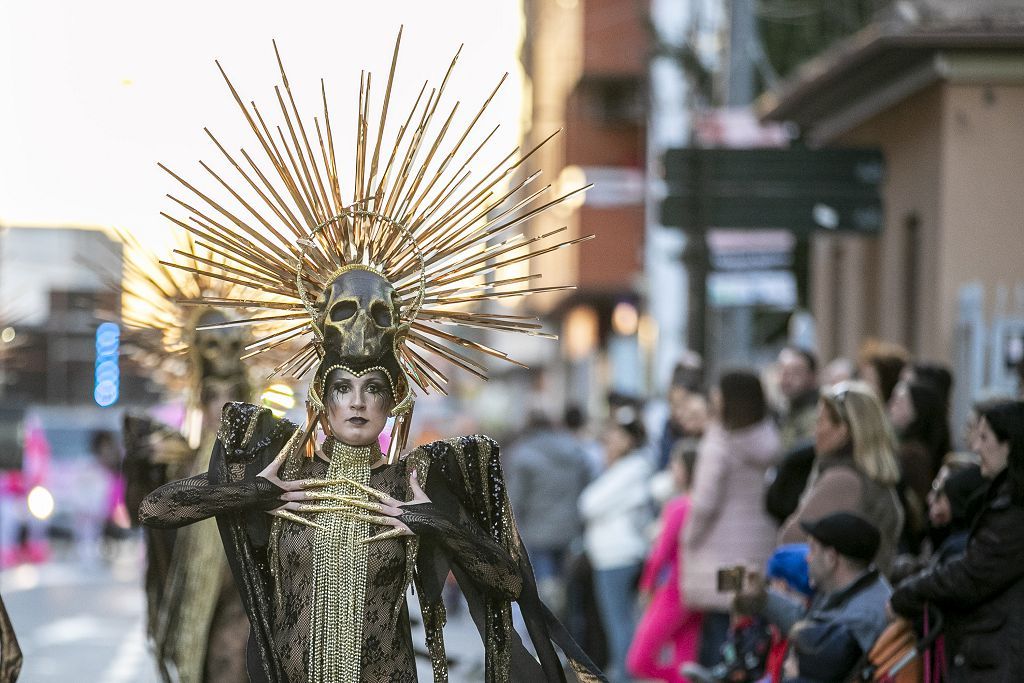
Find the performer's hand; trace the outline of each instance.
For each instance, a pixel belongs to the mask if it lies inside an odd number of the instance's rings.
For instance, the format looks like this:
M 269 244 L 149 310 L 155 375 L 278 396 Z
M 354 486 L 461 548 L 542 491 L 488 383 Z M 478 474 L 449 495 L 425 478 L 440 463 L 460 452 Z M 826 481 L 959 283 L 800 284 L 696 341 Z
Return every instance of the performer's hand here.
M 278 498 L 284 503 L 268 513 L 298 523 L 323 529 L 322 525 L 302 517 L 298 513 L 322 512 L 329 510 L 347 510 L 348 507 L 313 505 L 313 501 L 333 501 L 339 503 L 347 503 L 352 497 L 329 493 L 320 490 L 329 485 L 339 483 L 346 480 L 305 479 L 287 480 L 280 478 L 280 471 L 284 464 L 289 451 L 286 447 L 266 468 L 256 475 L 265 479 L 284 491 Z
M 392 529 L 371 537 L 367 541 L 415 535 L 413 531 L 400 519 L 405 507 L 430 502 L 430 500 L 419 484 L 416 469 L 410 473 L 410 488 L 413 496 L 410 500 L 403 502 L 396 499 L 385 493 L 373 488 L 360 485 L 355 482 L 349 482 L 378 500 L 375 501 L 349 500 L 344 503 L 349 506 L 377 514 L 367 514 L 355 511 L 351 512 L 349 516 L 378 525 L 391 527 Z

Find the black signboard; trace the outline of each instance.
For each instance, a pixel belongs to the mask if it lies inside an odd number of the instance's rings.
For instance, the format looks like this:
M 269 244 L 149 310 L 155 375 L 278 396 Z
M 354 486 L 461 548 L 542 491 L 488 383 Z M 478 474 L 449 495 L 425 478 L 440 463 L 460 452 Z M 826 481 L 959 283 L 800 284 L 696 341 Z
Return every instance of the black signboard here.
M 715 228 L 764 229 L 788 229 L 801 234 L 819 230 L 879 233 L 883 218 L 880 191 L 884 167 L 881 152 L 873 149 L 711 149 L 687 148 L 667 150 L 664 160 L 668 194 L 661 207 L 661 224 L 696 230 Z

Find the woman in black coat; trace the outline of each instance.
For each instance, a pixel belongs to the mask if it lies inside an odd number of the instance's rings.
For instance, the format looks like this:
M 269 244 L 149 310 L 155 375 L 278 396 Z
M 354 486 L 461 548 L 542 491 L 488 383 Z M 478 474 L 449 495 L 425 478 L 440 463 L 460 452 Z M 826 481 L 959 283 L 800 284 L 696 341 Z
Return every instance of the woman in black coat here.
M 959 558 L 916 574 L 900 583 L 891 598 L 892 611 L 909 618 L 919 616 L 925 602 L 935 605 L 945 616 L 951 681 L 1017 681 L 1024 671 L 1024 511 L 1024 402 L 1008 401 L 984 407 L 972 447 L 982 458 L 982 475 L 992 480 L 980 512 L 973 525 L 965 554 Z

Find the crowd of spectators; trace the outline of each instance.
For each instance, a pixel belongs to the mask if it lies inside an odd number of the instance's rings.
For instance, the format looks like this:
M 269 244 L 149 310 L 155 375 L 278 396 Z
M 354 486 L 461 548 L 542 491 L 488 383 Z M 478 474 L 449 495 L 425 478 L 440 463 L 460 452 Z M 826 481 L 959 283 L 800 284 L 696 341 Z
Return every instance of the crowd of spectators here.
M 1008 681 L 1024 668 L 1024 463 L 1024 403 L 1009 398 L 984 401 L 974 406 L 963 440 L 965 450 L 954 451 L 949 419 L 953 374 L 940 364 L 916 362 L 896 344 L 869 342 L 855 360 L 839 358 L 823 366 L 809 349 L 785 347 L 772 369 L 728 369 L 706 383 L 693 359 L 676 369 L 667 396 L 668 418 L 648 439 L 641 402 L 613 396 L 599 434 L 588 442 L 582 411 L 572 407 L 558 426 L 537 415 L 506 457 L 509 495 L 544 598 L 613 681 L 866 681 L 902 669 L 905 680 Z

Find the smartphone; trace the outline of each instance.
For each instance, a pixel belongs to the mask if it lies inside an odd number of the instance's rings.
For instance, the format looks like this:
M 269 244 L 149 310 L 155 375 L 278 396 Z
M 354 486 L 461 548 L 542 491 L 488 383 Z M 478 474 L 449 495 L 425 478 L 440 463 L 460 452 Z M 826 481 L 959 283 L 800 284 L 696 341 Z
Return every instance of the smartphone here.
M 717 588 L 718 592 L 739 592 L 743 587 L 746 567 L 740 564 L 735 566 L 721 568 L 717 570 Z

